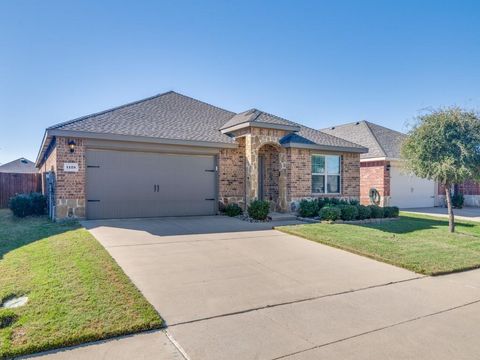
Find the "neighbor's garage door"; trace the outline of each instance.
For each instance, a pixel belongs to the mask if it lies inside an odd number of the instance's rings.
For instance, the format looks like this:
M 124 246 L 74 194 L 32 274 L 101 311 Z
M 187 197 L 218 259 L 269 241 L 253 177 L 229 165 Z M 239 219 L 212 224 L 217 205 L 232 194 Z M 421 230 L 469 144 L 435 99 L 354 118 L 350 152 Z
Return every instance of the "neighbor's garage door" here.
M 434 206 L 434 182 L 411 175 L 405 173 L 399 164 L 392 164 L 390 171 L 390 192 L 391 196 L 390 201 L 390 205 L 399 207 L 400 208 L 415 208 L 430 207 Z
M 87 150 L 87 176 L 86 183 L 87 203 L 87 218 L 92 219 L 142 217 L 199 215 L 209 215 L 214 214 L 216 209 L 215 194 L 215 157 L 210 155 L 182 155 L 136 152 L 108 151 L 104 150 Z

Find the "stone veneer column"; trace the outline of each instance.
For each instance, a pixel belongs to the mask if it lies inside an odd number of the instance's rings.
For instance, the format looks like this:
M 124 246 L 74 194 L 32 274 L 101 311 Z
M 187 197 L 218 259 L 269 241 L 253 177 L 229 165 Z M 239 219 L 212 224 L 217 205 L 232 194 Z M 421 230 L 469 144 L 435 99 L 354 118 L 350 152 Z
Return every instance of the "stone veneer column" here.
M 245 140 L 246 174 L 246 206 L 252 201 L 259 198 L 258 197 L 258 139 L 250 134 L 245 135 Z

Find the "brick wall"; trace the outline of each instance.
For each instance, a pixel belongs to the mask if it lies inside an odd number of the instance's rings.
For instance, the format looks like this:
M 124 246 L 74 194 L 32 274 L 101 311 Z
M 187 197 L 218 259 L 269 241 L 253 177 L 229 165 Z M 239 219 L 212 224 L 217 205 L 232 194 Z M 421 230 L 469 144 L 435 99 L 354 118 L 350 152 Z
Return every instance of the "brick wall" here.
M 360 195 L 360 154 L 354 153 L 344 153 L 342 156 L 342 196 L 352 198 L 358 199 Z
M 219 201 L 224 204 L 232 203 L 236 203 L 242 206 L 244 205 L 245 181 L 245 138 L 238 138 L 237 141 L 239 146 L 235 149 L 221 149 L 219 156 Z
M 42 174 L 53 169 L 56 176 L 56 219 L 75 218 L 85 218 L 85 212 L 85 148 L 83 139 L 58 137 L 54 148 L 40 169 Z M 64 172 L 64 163 L 77 163 L 79 167 L 79 172 Z M 71 154 L 68 144 L 69 140 L 74 140 L 76 144 L 75 151 Z
M 365 205 L 370 205 L 369 192 L 371 188 L 377 189 L 381 197 L 381 205 L 383 206 L 390 197 L 390 174 L 387 168 L 390 162 L 384 161 L 368 161 L 360 163 L 360 202 Z
M 337 197 L 347 199 L 359 199 L 360 193 L 360 155 L 353 153 L 345 153 L 341 154 L 329 152 L 320 152 L 317 150 L 290 148 L 287 151 L 287 161 L 288 165 L 287 172 L 287 194 L 290 205 L 290 210 L 295 211 L 298 206 L 298 202 L 302 199 L 316 197 Z M 321 154 L 327 155 L 331 154 L 340 155 L 342 160 L 341 169 L 341 194 L 312 194 L 311 189 L 311 158 L 312 154 Z
M 463 183 L 459 185 L 459 192 L 464 195 L 464 205 L 467 206 L 480 207 L 480 183 L 471 180 Z M 438 194 L 436 198 L 436 206 L 446 206 L 445 192 L 445 188 L 442 184 L 438 184 Z

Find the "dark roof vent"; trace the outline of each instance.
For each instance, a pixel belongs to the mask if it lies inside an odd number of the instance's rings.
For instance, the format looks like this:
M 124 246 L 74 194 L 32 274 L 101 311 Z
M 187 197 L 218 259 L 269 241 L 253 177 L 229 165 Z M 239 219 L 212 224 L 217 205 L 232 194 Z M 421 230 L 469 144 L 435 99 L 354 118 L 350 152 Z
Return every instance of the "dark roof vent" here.
M 360 123 L 361 122 L 356 122 L 355 126 L 356 125 L 359 125 Z
M 331 130 L 334 130 L 335 128 L 336 127 L 331 127 Z
M 23 157 L 20 161 L 24 164 L 28 164 L 28 161 L 24 158 Z

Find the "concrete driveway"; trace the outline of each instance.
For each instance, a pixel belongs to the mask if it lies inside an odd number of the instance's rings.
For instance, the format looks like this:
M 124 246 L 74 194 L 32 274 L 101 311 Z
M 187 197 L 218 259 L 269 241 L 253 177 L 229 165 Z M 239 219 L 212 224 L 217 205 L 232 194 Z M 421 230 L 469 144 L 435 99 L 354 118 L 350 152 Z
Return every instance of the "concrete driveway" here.
M 426 277 L 395 267 L 279 232 L 271 229 L 272 224 L 252 224 L 224 217 L 194 217 L 190 218 L 90 221 L 83 223 L 106 248 L 146 297 L 167 321 L 167 331 L 133 336 L 123 342 L 107 342 L 48 356 L 57 359 L 92 358 L 123 358 L 119 354 L 135 353 L 137 358 L 210 360 L 289 359 L 473 359 L 480 351 L 477 335 L 480 331 L 480 270 L 434 278 Z M 144 349 L 137 342 L 152 344 Z

